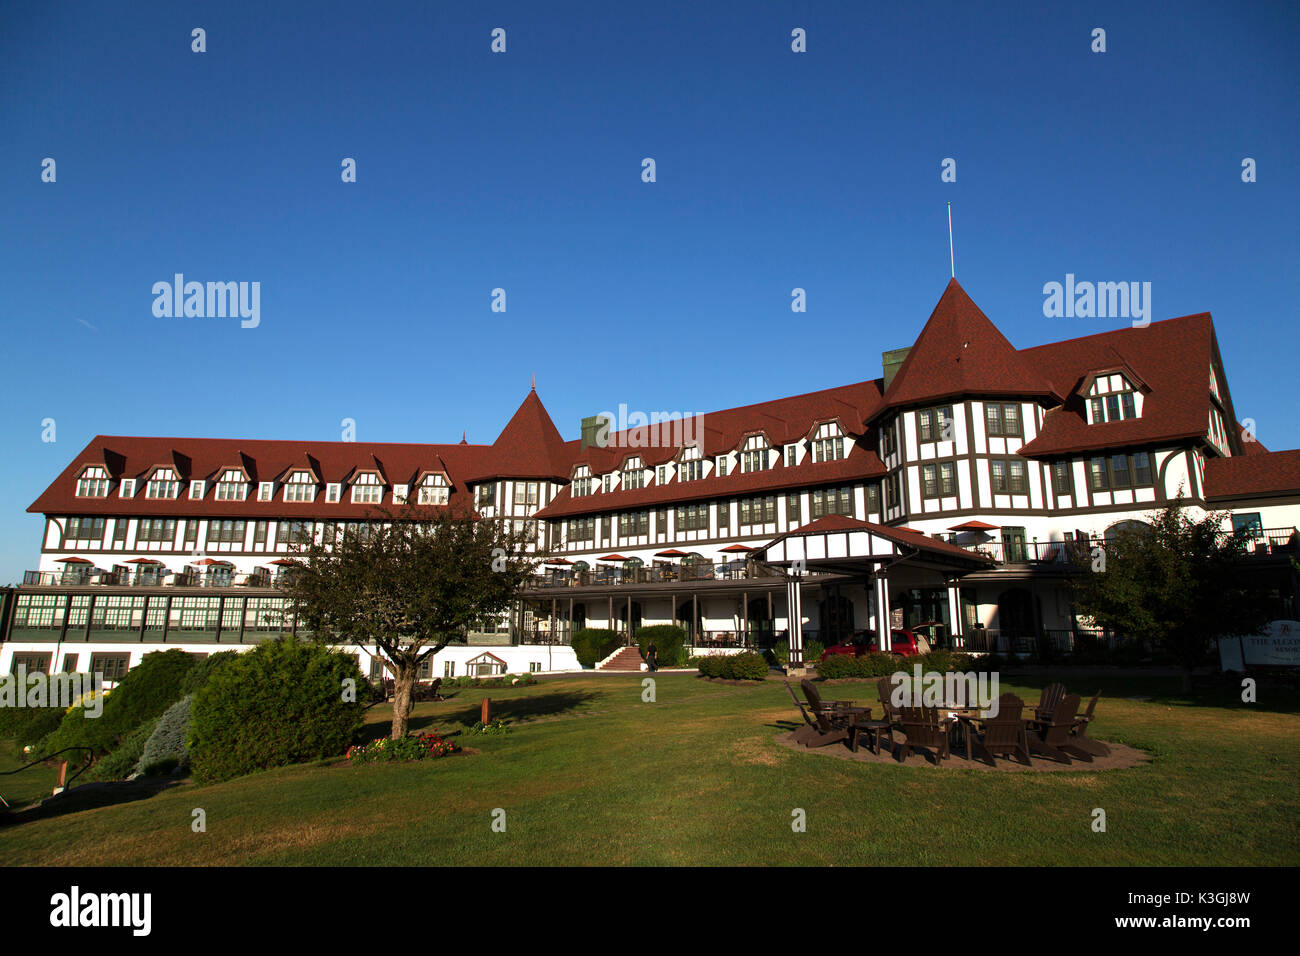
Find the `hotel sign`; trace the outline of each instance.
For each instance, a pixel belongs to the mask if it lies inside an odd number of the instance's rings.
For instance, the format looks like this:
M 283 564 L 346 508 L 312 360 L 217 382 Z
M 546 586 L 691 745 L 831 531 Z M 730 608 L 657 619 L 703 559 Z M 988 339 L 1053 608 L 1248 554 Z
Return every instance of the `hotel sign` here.
M 1288 667 L 1300 667 L 1300 621 L 1274 620 L 1260 634 L 1251 636 L 1219 638 L 1219 648 L 1222 668 L 1226 671 L 1243 671 L 1247 666 Z

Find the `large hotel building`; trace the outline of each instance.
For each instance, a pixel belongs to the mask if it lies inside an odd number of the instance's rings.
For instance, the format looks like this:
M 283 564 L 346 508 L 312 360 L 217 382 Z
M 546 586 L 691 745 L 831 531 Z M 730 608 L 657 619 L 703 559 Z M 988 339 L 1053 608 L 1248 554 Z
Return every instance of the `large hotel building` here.
M 470 503 L 486 516 L 509 518 L 528 529 L 545 561 L 511 613 L 476 630 L 429 662 L 427 677 L 576 668 L 568 641 L 576 627 L 609 627 L 628 634 L 648 624 L 679 623 L 702 652 L 770 645 L 784 637 L 829 643 L 866 630 L 887 646 L 893 629 L 935 621 L 957 646 L 1015 651 L 1045 638 L 1065 648 L 1091 630 L 1070 602 L 1071 557 L 1179 495 L 1198 508 L 1231 512 L 1226 525 L 1253 529 L 1253 560 L 1274 591 L 1279 617 L 1296 617 L 1300 450 L 1269 452 L 1238 423 L 1210 314 L 1198 314 L 1017 350 L 952 280 L 912 347 L 885 353 L 880 378 L 702 415 L 698 432 L 612 433 L 605 441 L 563 438 L 533 390 L 493 444 L 395 444 L 99 436 L 91 441 L 28 509 L 45 517 L 38 567 L 5 594 L 0 669 L 93 670 L 115 678 L 153 649 L 176 647 L 202 653 L 248 646 L 296 626 L 276 585 L 302 536 L 321 538 L 411 495 L 423 505 Z M 374 648 L 352 648 L 377 675 Z

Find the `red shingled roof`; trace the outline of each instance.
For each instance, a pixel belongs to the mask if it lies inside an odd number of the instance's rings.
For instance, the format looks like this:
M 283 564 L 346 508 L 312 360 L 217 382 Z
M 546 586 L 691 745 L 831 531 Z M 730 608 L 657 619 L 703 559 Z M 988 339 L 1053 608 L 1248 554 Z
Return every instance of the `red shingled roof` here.
M 949 283 L 931 315 L 884 395 L 884 404 L 888 407 L 908 406 L 965 396 L 993 395 L 1059 397 L 1047 380 L 1016 350 L 970 298 L 954 277 Z
M 848 531 L 868 531 L 901 545 L 981 563 L 995 564 L 990 558 L 931 537 L 921 532 L 882 525 L 842 515 L 828 515 L 799 528 L 780 535 L 763 547 L 762 551 L 787 538 Z
M 487 471 L 474 476 L 479 479 L 508 477 L 513 478 L 568 479 L 570 471 L 563 439 L 534 390 L 529 394 L 493 444 Z
M 1126 328 L 1023 350 L 1022 355 L 1048 378 L 1066 399 L 1063 405 L 1047 412 L 1039 435 L 1019 450 L 1024 457 L 1039 458 L 1097 449 L 1121 447 L 1203 437 L 1208 433 L 1210 404 L 1209 371 L 1217 350 L 1210 315 L 1204 313 L 1153 323 L 1144 328 Z M 1078 391 L 1093 372 L 1117 369 L 1127 365 L 1147 388 L 1140 418 L 1089 425 L 1086 416 L 1086 398 Z
M 1280 495 L 1300 496 L 1300 449 L 1263 453 L 1252 451 L 1244 455 L 1227 458 L 1213 458 L 1206 461 L 1204 474 L 1205 496 L 1209 500 Z M 1247 448 L 1256 443 L 1244 443 Z

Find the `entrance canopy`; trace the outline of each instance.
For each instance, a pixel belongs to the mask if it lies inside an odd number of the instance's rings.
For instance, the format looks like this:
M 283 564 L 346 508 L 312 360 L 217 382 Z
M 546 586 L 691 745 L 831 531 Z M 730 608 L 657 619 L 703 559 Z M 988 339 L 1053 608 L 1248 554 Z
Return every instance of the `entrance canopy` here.
M 860 574 L 876 565 L 906 563 L 911 566 L 933 570 L 946 575 L 959 575 L 992 567 L 996 562 L 982 555 L 930 537 L 917 531 L 894 528 L 840 515 L 830 515 L 773 539 L 762 552 L 762 560 L 771 565 L 785 567 L 798 563 L 811 570 Z

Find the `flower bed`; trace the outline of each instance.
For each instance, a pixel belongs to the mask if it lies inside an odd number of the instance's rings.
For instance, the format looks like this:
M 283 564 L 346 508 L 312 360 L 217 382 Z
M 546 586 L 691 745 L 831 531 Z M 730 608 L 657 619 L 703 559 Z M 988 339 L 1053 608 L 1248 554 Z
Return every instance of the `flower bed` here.
M 352 764 L 419 760 L 447 756 L 459 750 L 457 745 L 442 738 L 435 731 L 418 735 L 399 738 L 382 738 L 363 745 L 349 747 L 345 758 Z

